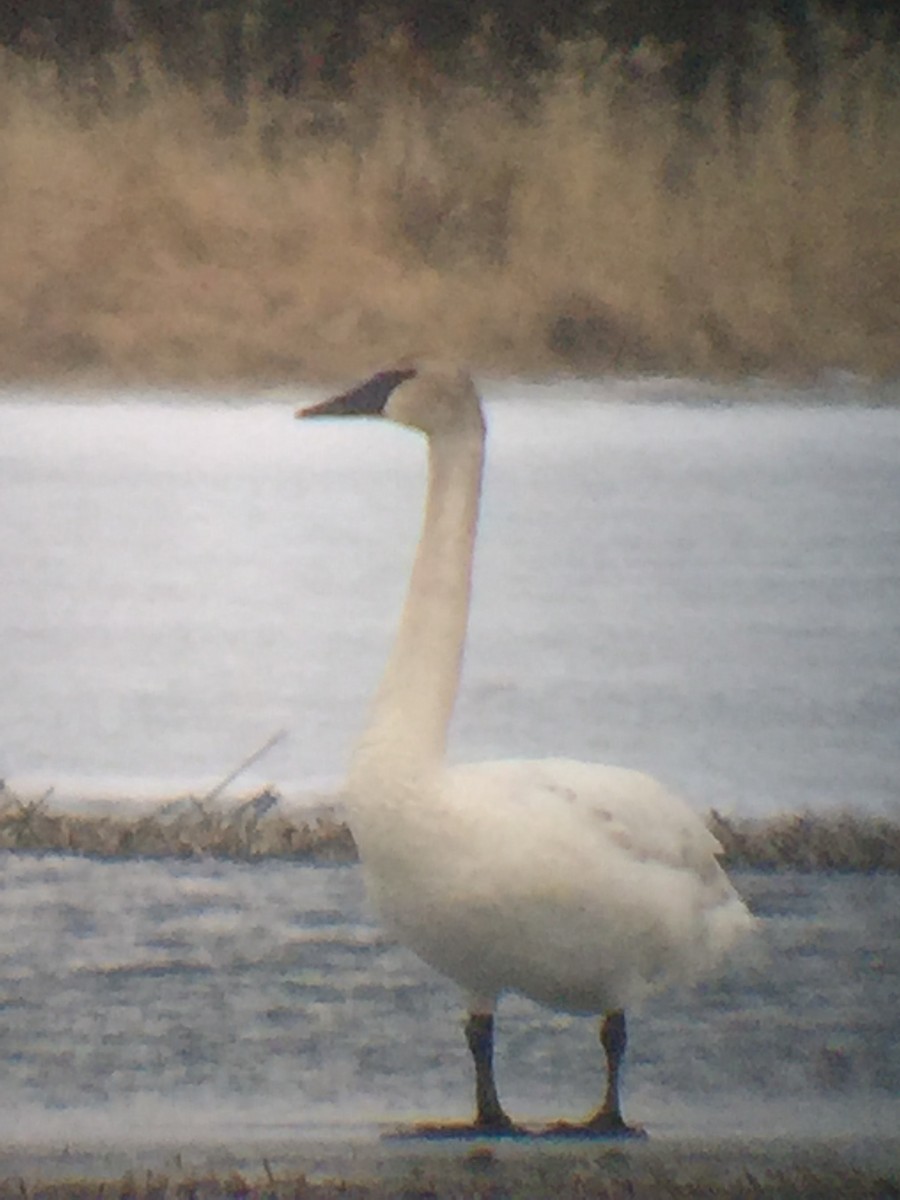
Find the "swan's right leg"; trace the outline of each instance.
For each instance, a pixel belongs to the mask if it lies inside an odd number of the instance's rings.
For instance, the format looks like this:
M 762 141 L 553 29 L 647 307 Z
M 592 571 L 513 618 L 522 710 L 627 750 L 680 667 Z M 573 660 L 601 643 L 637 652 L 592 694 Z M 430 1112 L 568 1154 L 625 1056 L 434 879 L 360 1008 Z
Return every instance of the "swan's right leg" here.
M 647 1135 L 640 1127 L 627 1125 L 622 1117 L 619 1090 L 620 1069 L 627 1045 L 627 1030 L 624 1010 L 619 1009 L 608 1012 L 601 1023 L 600 1038 L 607 1064 L 607 1083 L 604 1101 L 599 1110 L 588 1119 L 583 1128 L 602 1136 L 643 1137 Z
M 614 1010 L 607 1013 L 601 1023 L 600 1038 L 606 1059 L 607 1071 L 607 1083 L 604 1101 L 599 1110 L 588 1120 L 587 1125 L 600 1131 L 613 1133 L 627 1130 L 621 1111 L 619 1089 L 619 1080 L 620 1068 L 627 1044 L 627 1031 L 624 1010 Z
M 578 1124 L 562 1121 L 551 1125 L 546 1131 L 548 1136 L 561 1137 L 646 1137 L 642 1128 L 627 1125 L 622 1117 L 619 1090 L 619 1077 L 621 1064 L 627 1044 L 627 1032 L 624 1010 L 617 1009 L 608 1012 L 601 1023 L 600 1038 L 607 1064 L 607 1080 L 604 1101 L 600 1108 L 583 1123 Z
M 513 1124 L 501 1106 L 496 1088 L 493 1067 L 494 1020 L 492 1013 L 470 1012 L 465 1027 L 466 1039 L 474 1061 L 476 1084 L 476 1111 L 475 1126 L 479 1129 L 500 1131 L 513 1129 Z

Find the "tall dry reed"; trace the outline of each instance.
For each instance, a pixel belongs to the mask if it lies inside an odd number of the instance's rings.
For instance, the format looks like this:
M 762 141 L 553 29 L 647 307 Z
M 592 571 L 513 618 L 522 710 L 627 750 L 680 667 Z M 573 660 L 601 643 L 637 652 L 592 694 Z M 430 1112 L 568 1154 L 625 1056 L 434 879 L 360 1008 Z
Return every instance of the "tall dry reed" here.
M 900 113 L 897 58 L 877 43 L 863 50 L 834 28 L 822 28 L 827 54 L 818 97 L 797 94 L 780 41 L 768 30 L 740 125 L 730 122 L 719 79 L 686 111 L 657 72 L 589 41 L 564 48 L 557 68 L 516 93 L 492 81 L 491 64 L 472 54 L 467 77 L 417 77 L 390 43 L 371 49 L 343 100 L 311 92 L 288 102 L 259 90 L 239 112 L 216 94 L 173 84 L 150 64 L 118 64 L 102 95 L 62 92 L 47 67 L 7 58 L 0 80 L 0 361 L 5 379 L 239 382 L 344 376 L 409 352 L 464 358 L 483 370 L 509 372 L 656 370 L 708 375 L 766 373 L 803 377 L 833 367 L 885 378 L 900 368 Z

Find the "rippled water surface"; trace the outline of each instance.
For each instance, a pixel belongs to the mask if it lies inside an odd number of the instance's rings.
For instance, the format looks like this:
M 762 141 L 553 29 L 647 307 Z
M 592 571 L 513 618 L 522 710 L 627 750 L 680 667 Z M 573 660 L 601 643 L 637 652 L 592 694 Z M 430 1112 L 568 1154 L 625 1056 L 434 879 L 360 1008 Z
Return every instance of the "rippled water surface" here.
M 309 868 L 289 864 L 123 863 L 10 855 L 0 858 L 0 1061 L 0 1140 L 186 1141 L 235 1135 L 251 1140 L 281 1129 L 298 1138 L 346 1133 L 416 1116 L 467 1116 L 471 1105 L 471 1080 L 457 991 L 404 950 L 384 941 L 366 910 L 359 868 Z M 900 1126 L 900 937 L 900 879 L 744 874 L 737 882 L 764 922 L 759 944 L 720 978 L 691 993 L 652 1003 L 633 1019 L 625 1091 L 630 1112 L 660 1136 L 892 1136 Z M 506 998 L 499 1015 L 498 1079 L 512 1112 L 538 1120 L 581 1115 L 598 1102 L 601 1056 L 592 1021 L 556 1016 L 514 996 Z
M 826 407 L 797 396 L 659 385 L 488 386 L 491 437 L 469 654 L 452 747 L 457 757 L 562 754 L 644 767 L 683 791 L 698 805 L 743 813 L 848 807 L 896 813 L 900 767 L 900 412 L 834 394 Z M 289 734 L 243 782 L 272 780 L 289 793 L 337 779 L 362 719 L 395 623 L 421 512 L 425 460 L 415 436 L 371 423 L 293 424 L 293 397 L 258 404 L 133 397 L 122 403 L 8 396 L 0 405 L 0 774 L 20 788 L 56 784 L 58 794 L 199 792 L 281 727 Z M 366 909 L 359 871 L 265 864 L 106 862 L 0 856 L 0 1136 L 7 1140 L 213 1139 L 283 1128 L 292 1136 L 470 1111 L 470 1075 L 455 989 L 380 936 Z M 764 920 L 760 944 L 720 980 L 634 1016 L 626 1086 L 630 1112 L 660 1134 L 889 1135 L 900 1126 L 898 880 L 891 878 L 744 874 L 738 882 Z M 581 1114 L 597 1102 L 600 1085 L 596 1030 L 509 997 L 501 1010 L 498 1073 L 510 1109 L 538 1120 Z

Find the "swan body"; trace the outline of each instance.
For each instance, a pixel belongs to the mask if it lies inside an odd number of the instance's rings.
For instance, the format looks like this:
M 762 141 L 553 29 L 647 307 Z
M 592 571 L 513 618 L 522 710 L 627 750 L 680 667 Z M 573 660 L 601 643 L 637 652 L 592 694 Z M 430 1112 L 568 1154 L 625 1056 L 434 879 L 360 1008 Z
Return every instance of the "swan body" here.
M 467 1035 L 476 1070 L 476 1128 L 505 1131 L 512 1127 L 497 1098 L 492 1066 L 494 1006 L 503 991 L 513 990 L 555 1010 L 605 1016 L 601 1035 L 608 1066 L 605 1102 L 586 1126 L 604 1134 L 633 1132 L 620 1117 L 617 1074 L 625 1045 L 624 1010 L 658 989 L 691 982 L 714 970 L 731 947 L 754 923 L 717 860 L 720 847 L 695 811 L 646 774 L 621 768 L 564 759 L 504 760 L 451 766 L 446 759 L 446 738 L 460 677 L 467 624 L 485 438 L 481 405 L 468 374 L 454 369 L 410 367 L 380 373 L 348 393 L 297 413 L 301 416 L 382 416 L 423 432 L 429 443 L 429 484 L 423 527 L 397 636 L 367 724 L 350 762 L 345 795 L 372 902 L 391 934 L 467 992 L 469 1015 Z
M 350 796 L 351 822 L 369 878 L 372 901 L 391 933 L 436 969 L 461 984 L 484 1012 L 504 990 L 513 990 L 551 1008 L 572 1013 L 593 1014 L 630 1006 L 672 984 L 683 984 L 716 968 L 735 933 L 747 924 L 746 911 L 717 862 L 718 844 L 691 808 L 639 772 L 562 759 L 493 761 L 448 768 L 374 815 Z

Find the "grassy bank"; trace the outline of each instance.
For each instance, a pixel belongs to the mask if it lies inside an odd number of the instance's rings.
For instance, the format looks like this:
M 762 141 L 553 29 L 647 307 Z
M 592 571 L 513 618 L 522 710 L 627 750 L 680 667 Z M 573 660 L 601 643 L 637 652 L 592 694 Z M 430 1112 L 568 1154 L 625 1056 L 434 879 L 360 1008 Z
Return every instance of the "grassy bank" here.
M 435 1178 L 432 1173 L 412 1170 L 406 1178 L 387 1183 L 353 1178 L 311 1182 L 302 1174 L 272 1179 L 261 1171 L 258 1178 L 236 1173 L 171 1180 L 163 1174 L 138 1183 L 130 1176 L 115 1180 L 82 1180 L 48 1181 L 0 1180 L 0 1200 L 149 1200 L 500 1200 L 555 1200 L 560 1194 L 578 1200 L 725 1200 L 894 1200 L 900 1192 L 896 1181 L 876 1170 L 824 1172 L 809 1168 L 745 1173 L 742 1179 L 724 1179 L 707 1171 L 694 1172 L 691 1178 L 675 1180 L 639 1178 L 617 1172 L 606 1181 L 575 1173 L 566 1181 L 561 1194 L 558 1181 L 544 1181 L 545 1172 L 536 1171 L 513 1186 L 499 1185 L 490 1178 L 478 1180 L 479 1167 L 461 1167 L 452 1179 Z
M 49 799 L 27 800 L 0 786 L 0 851 L 68 853 L 102 858 L 210 856 L 242 860 L 277 858 L 313 863 L 346 863 L 356 861 L 356 849 L 347 824 L 326 810 L 308 821 L 285 810 L 274 791 L 267 790 L 226 806 L 187 798 L 134 811 L 93 813 L 53 807 Z M 885 818 L 839 813 L 816 815 L 782 815 L 761 819 L 734 819 L 712 811 L 706 821 L 723 846 L 723 863 L 732 867 L 772 870 L 900 871 L 900 824 Z
M 228 1150 L 186 1153 L 187 1162 L 158 1154 L 139 1154 L 128 1174 L 107 1167 L 100 1173 L 95 1169 L 110 1158 L 83 1159 L 85 1178 L 59 1176 L 65 1165 L 58 1155 L 48 1158 L 41 1172 L 40 1160 L 18 1161 L 19 1173 L 4 1179 L 0 1159 L 0 1200 L 56 1200 L 99 1197 L 135 1200 L 239 1200 L 326 1200 L 336 1196 L 375 1200 L 397 1197 L 403 1200 L 517 1200 L 570 1197 L 574 1200 L 759 1200 L 760 1196 L 781 1200 L 896 1200 L 900 1192 L 891 1143 L 792 1142 L 784 1139 L 705 1142 L 700 1137 L 685 1141 L 648 1139 L 637 1148 L 621 1143 L 526 1140 L 517 1144 L 489 1143 L 379 1143 L 373 1136 L 369 1141 L 321 1143 L 291 1140 L 253 1151 L 242 1143 Z M 186 1165 L 198 1156 L 206 1166 Z M 108 1155 L 121 1158 L 111 1146 Z
M 665 58 L 651 48 L 623 57 L 592 41 L 562 48 L 554 68 L 515 90 L 498 84 L 476 41 L 455 76 L 417 73 L 402 40 L 373 45 L 355 67 L 352 86 L 339 99 L 310 86 L 292 101 L 259 90 L 238 110 L 215 93 L 172 83 L 151 60 L 111 62 L 102 94 L 60 86 L 49 64 L 7 56 L 0 66 L 0 196 L 0 373 L 9 381 L 232 383 L 343 377 L 407 353 L 465 358 L 481 370 L 518 373 L 627 371 L 804 376 L 832 367 L 888 378 L 900 372 L 900 94 L 896 56 L 877 43 L 863 47 L 838 27 L 819 29 L 824 62 L 817 96 L 799 95 L 778 37 L 762 29 L 740 125 L 729 124 L 719 79 L 687 111 L 664 83 Z

